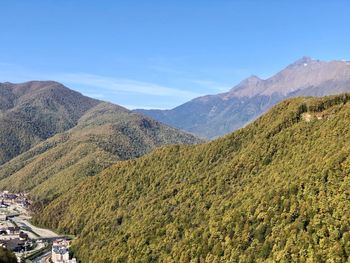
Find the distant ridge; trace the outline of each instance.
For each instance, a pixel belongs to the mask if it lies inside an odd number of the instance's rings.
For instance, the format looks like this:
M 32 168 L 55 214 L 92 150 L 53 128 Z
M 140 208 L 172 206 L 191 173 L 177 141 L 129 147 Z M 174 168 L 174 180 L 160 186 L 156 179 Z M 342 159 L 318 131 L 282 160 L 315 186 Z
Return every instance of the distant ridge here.
M 61 84 L 53 81 L 32 81 L 19 84 L 8 83 L 0 83 L 0 165 L 21 153 L 29 149 L 36 144 L 58 133 L 63 132 L 75 126 L 82 115 L 87 111 L 98 104 L 100 101 L 86 97 L 79 93 L 65 87 Z
M 265 80 L 253 75 L 244 80 L 227 92 L 215 95 L 210 95 L 197 98 L 190 101 L 171 110 L 135 110 L 162 122 L 205 138 L 214 138 L 228 133 L 240 128 L 255 119 L 278 102 L 289 97 L 304 96 L 320 96 L 340 94 L 340 93 L 350 91 L 350 62 L 334 60 L 332 61 L 324 61 L 313 59 L 309 57 L 302 57 L 275 75 Z
M 72 243 L 75 254 L 83 262 L 281 262 L 348 262 L 350 258 L 349 244 L 350 206 L 349 202 L 350 188 L 350 93 L 341 95 L 317 98 L 301 97 L 285 100 L 247 126 L 231 134 L 204 144 L 192 146 L 169 146 L 158 149 L 136 160 L 120 162 L 85 181 L 50 204 L 36 216 L 34 222 L 76 235 L 77 239 Z
M 150 118 L 128 110 L 120 106 L 86 97 L 56 82 L 48 81 L 34 81 L 26 83 L 16 84 L 6 83 L 0 84 L 0 188 L 15 191 L 29 191 L 35 200 L 47 203 L 89 176 L 92 176 L 119 160 L 124 160 L 138 157 L 158 147 L 168 144 L 191 144 L 201 142 L 194 136 L 160 123 Z

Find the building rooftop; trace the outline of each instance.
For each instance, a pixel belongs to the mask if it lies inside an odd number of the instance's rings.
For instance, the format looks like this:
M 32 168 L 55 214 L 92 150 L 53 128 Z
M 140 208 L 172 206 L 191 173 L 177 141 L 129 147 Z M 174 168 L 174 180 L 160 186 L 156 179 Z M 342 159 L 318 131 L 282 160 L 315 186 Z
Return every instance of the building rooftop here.
M 68 250 L 66 247 L 57 246 L 53 246 L 52 249 L 53 252 L 57 254 L 63 255 L 70 252 Z

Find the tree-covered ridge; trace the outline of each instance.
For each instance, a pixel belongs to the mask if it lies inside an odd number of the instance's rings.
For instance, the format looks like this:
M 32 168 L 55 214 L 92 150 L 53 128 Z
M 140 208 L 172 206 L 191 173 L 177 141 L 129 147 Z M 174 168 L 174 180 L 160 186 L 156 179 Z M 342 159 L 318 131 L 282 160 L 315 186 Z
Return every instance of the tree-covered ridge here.
M 18 263 L 17 258 L 14 253 L 13 253 L 7 249 L 2 247 L 0 247 L 0 263 Z
M 319 98 L 298 98 L 282 102 L 252 124 L 230 135 L 209 143 L 193 146 L 172 146 L 164 147 L 136 160 L 120 162 L 105 170 L 97 176 L 89 178 L 50 204 L 36 219 L 37 223 L 55 228 L 62 232 L 71 233 L 79 236 L 74 243 L 74 251 L 83 262 L 320 262 L 346 262 L 350 255 L 350 202 L 350 157 L 350 95 Z M 304 118 L 307 113 L 313 118 Z
M 59 83 L 51 81 L 32 81 L 20 84 L 0 83 L 0 165 L 29 149 L 38 143 L 58 133 L 63 132 L 75 126 L 79 118 L 88 110 L 97 105 L 100 101 L 86 97 L 77 92 L 69 89 Z
M 15 191 L 30 191 L 35 200 L 48 202 L 74 186 L 88 176 L 94 175 L 117 161 L 138 157 L 161 145 L 180 143 L 195 143 L 201 141 L 195 137 L 159 123 L 146 117 L 131 112 L 121 107 L 108 103 L 101 102 L 86 112 L 78 121 L 75 127 L 63 133 L 58 134 L 48 139 L 8 162 L 0 167 L 0 188 Z

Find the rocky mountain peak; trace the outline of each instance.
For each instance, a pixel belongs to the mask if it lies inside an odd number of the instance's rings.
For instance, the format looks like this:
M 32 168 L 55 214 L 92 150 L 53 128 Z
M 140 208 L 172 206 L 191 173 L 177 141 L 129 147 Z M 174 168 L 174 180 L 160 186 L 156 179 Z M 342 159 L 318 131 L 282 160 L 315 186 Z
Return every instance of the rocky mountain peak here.
M 304 65 L 305 63 L 309 63 L 317 61 L 319 61 L 307 56 L 304 56 L 302 57 L 301 58 L 297 60 L 293 63 L 290 65 L 293 66 Z
M 258 92 L 261 92 L 263 87 L 263 83 L 264 81 L 255 75 L 251 75 L 251 76 L 247 78 L 242 81 L 237 85 L 231 89 L 228 93 L 225 93 L 224 97 L 227 98 L 234 96 L 250 96 Z
M 254 75 L 247 78 L 242 81 L 228 92 L 215 95 L 205 96 L 193 100 L 166 112 L 158 111 L 140 111 L 145 114 L 170 125 L 189 131 L 203 137 L 211 138 L 219 136 L 232 131 L 245 125 L 257 117 L 278 102 L 286 98 L 298 96 L 321 96 L 344 93 L 350 91 L 350 63 L 346 60 L 338 60 L 324 61 L 305 56 L 287 66 L 273 76 L 267 79 L 261 79 Z

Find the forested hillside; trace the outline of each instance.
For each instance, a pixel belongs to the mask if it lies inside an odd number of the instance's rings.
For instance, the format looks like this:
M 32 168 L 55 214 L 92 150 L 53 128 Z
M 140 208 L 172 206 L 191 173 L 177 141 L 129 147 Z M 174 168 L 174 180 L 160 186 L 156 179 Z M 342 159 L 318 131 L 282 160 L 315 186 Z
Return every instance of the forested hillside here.
M 75 126 L 79 118 L 88 110 L 97 105 L 100 101 L 89 98 L 65 87 L 59 83 L 51 81 L 32 81 L 20 84 L 4 83 L 0 83 L 0 165 L 29 149 L 38 143 L 58 133 L 63 132 Z
M 0 248 L 0 262 L 3 263 L 18 263 L 17 258 L 14 253 L 5 248 L 1 247 Z
M 78 235 L 72 248 L 82 262 L 283 262 L 346 262 L 350 255 L 350 202 L 350 95 L 319 98 L 298 98 L 282 102 L 252 124 L 225 137 L 208 143 L 194 146 L 166 146 L 136 160 L 120 162 L 83 182 L 51 203 L 35 220 L 39 224 L 55 228 L 62 232 Z
M 11 157 L 15 157 L 2 164 L 0 160 L 0 189 L 15 191 L 29 191 L 35 201 L 45 204 L 77 184 L 88 176 L 92 176 L 119 160 L 124 160 L 138 157 L 157 147 L 167 144 L 191 144 L 201 142 L 196 137 L 165 125 L 119 106 L 85 97 L 55 82 L 32 82 L 24 84 L 1 86 L 0 91 L 4 93 L 8 90 L 15 94 L 23 94 L 16 99 L 16 103 L 9 100 L 3 106 L 9 111 L 0 112 L 0 116 L 9 116 L 14 112 L 29 118 L 27 121 L 13 116 L 13 121 L 23 126 L 14 125 L 4 119 L 0 119 L 1 128 L 5 133 L 0 133 L 5 136 L 0 138 L 0 156 L 4 156 L 3 162 Z M 22 148 L 16 148 L 12 142 L 12 138 L 19 145 L 27 145 Z M 8 140 L 5 138 L 8 131 L 12 133 Z M 38 136 L 40 128 L 43 133 L 42 136 Z M 5 106 L 9 104 L 22 106 Z M 31 145 L 30 149 L 23 151 Z M 1 96 L 5 98 L 12 96 Z M 12 132 L 13 128 L 16 132 Z
M 131 112 L 121 107 L 107 103 L 100 103 L 84 114 L 75 127 L 66 132 L 55 135 L 1 166 L 0 167 L 0 188 L 15 191 L 30 191 L 34 199 L 47 202 L 71 188 L 86 177 L 94 175 L 119 160 L 124 160 L 138 157 L 161 145 L 180 143 L 195 143 L 200 141 L 193 136 L 161 124 L 153 120 Z

